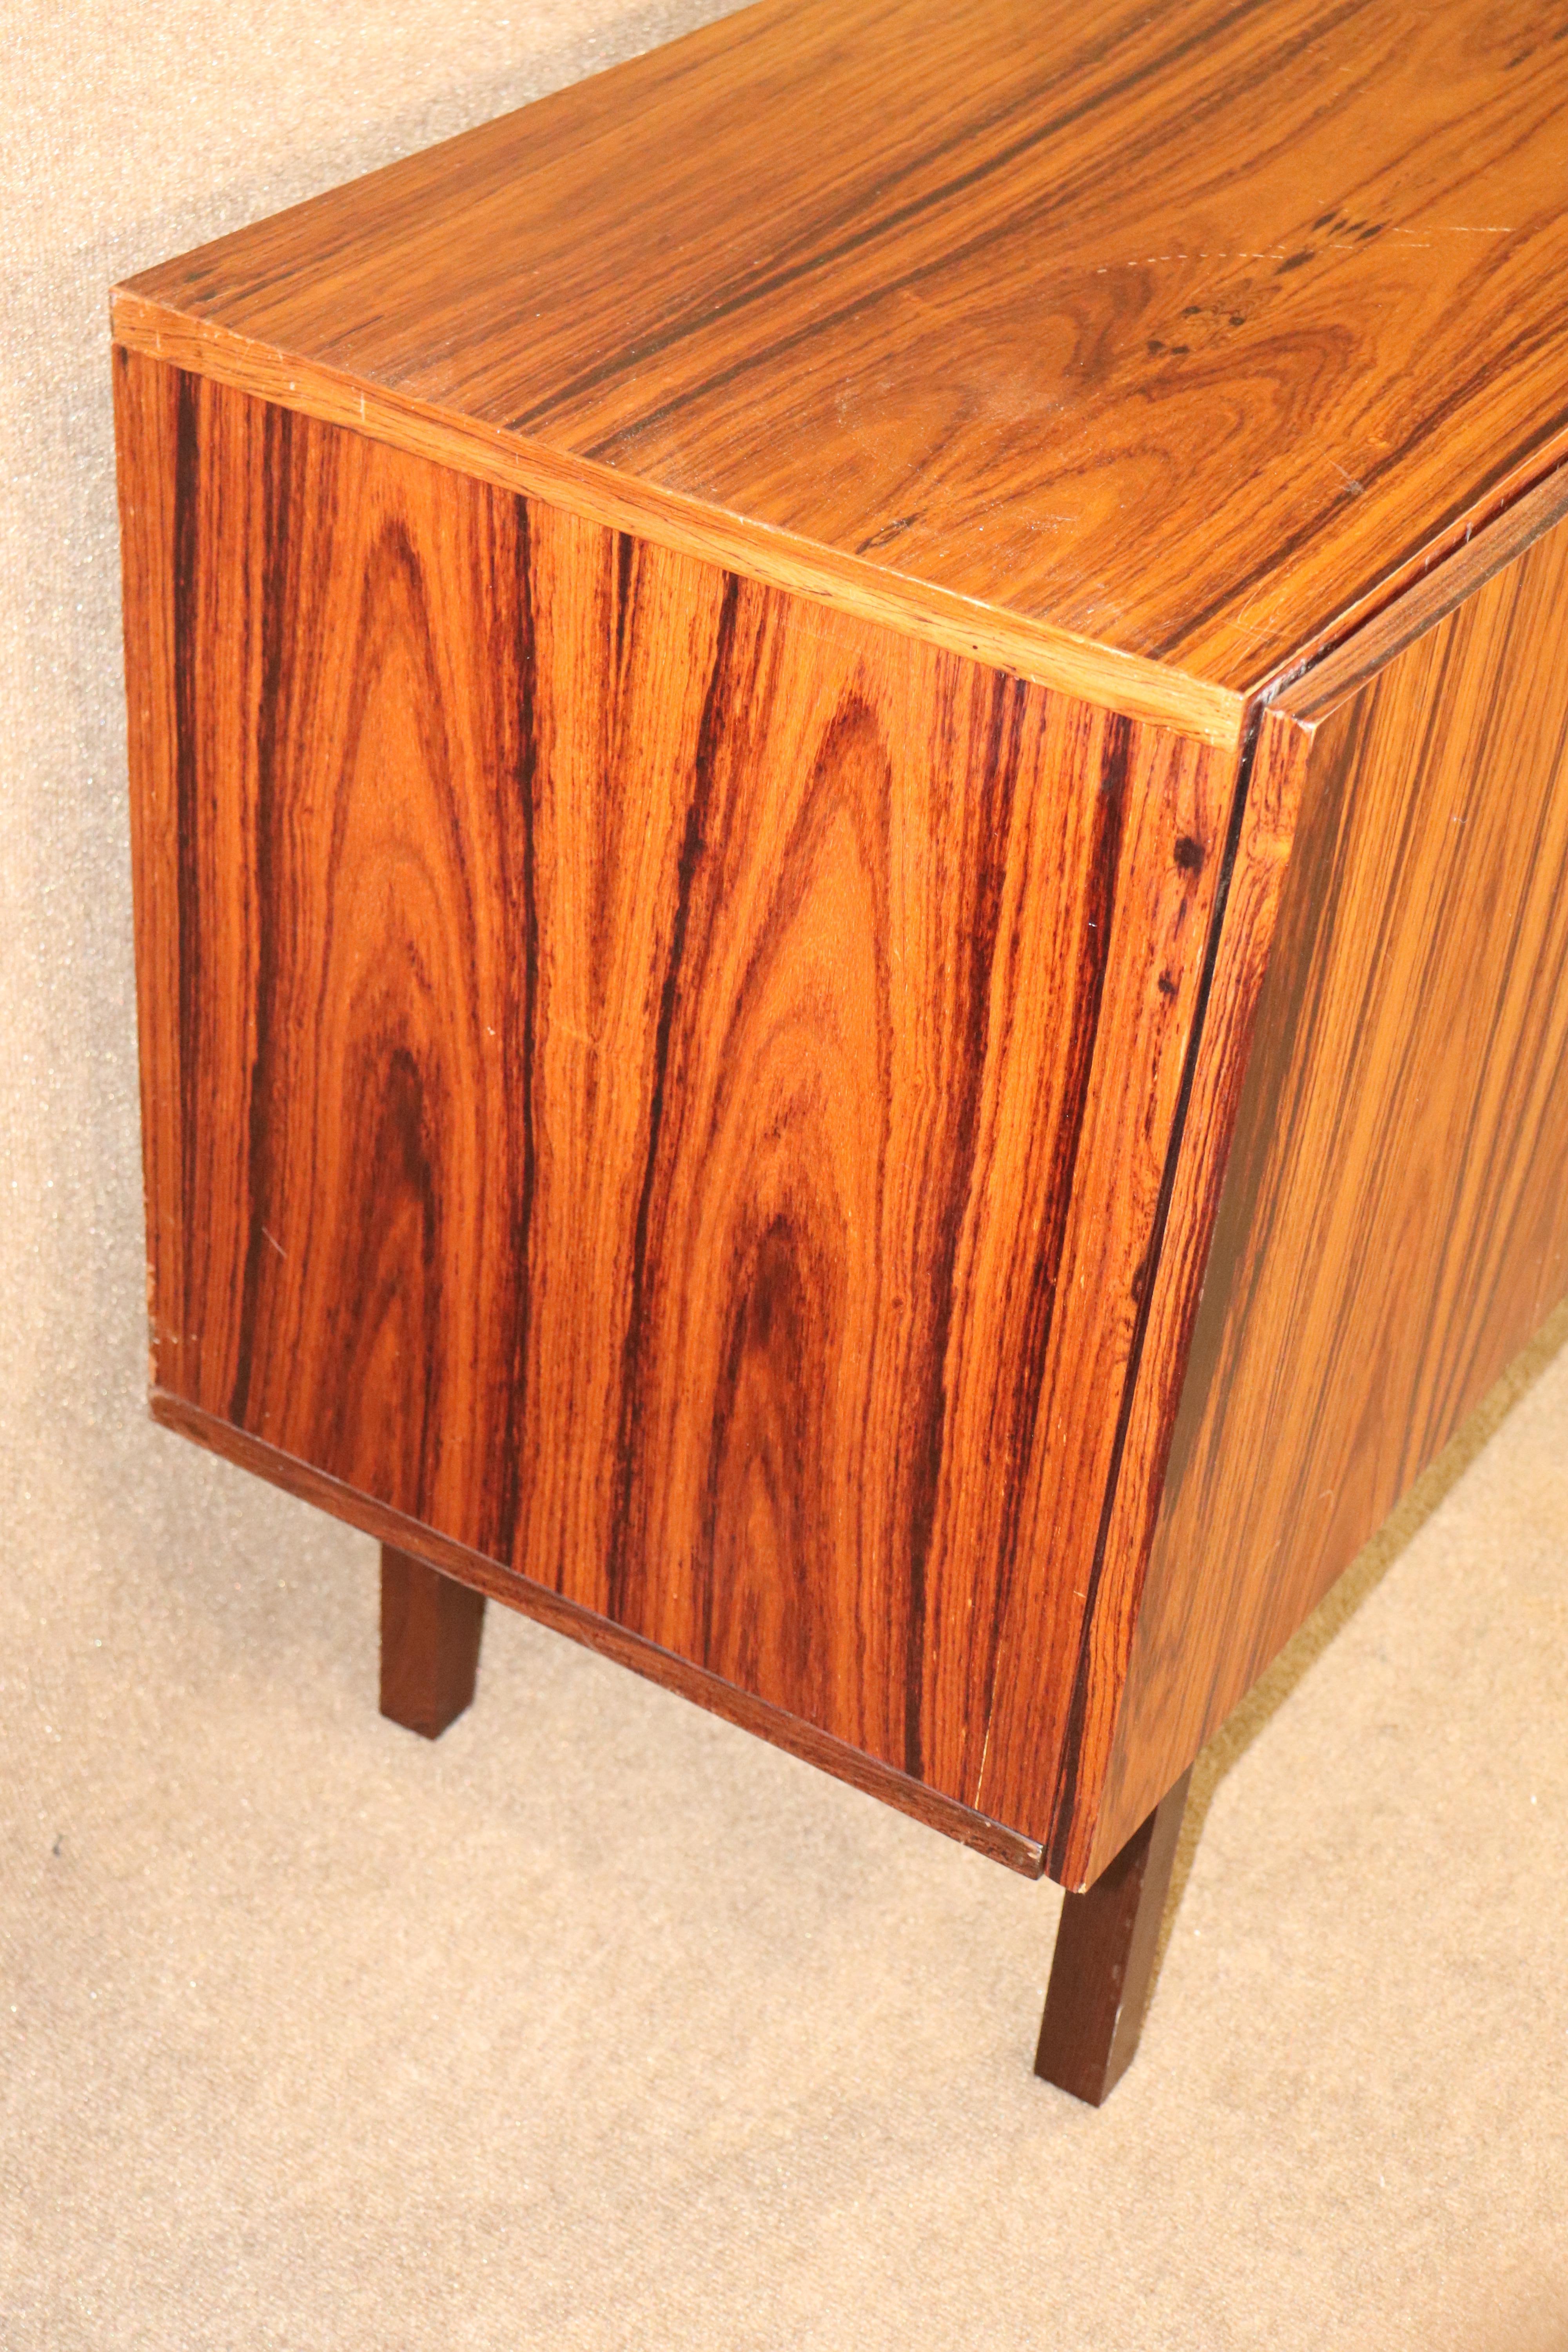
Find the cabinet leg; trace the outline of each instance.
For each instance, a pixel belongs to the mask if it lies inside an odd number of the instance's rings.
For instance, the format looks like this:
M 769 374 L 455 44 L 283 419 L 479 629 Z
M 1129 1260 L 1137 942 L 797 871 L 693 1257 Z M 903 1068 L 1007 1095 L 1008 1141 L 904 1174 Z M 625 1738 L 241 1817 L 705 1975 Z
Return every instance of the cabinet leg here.
M 424 1563 L 384 1543 L 381 1557 L 381 1657 L 380 1709 L 384 1716 L 433 1740 L 470 1704 L 474 1692 L 486 1598 Z
M 1089 1888 L 1065 1896 L 1034 2071 L 1037 2075 L 1099 2107 L 1134 2056 L 1153 1981 L 1156 1952 L 1191 1773 L 1184 1775 Z

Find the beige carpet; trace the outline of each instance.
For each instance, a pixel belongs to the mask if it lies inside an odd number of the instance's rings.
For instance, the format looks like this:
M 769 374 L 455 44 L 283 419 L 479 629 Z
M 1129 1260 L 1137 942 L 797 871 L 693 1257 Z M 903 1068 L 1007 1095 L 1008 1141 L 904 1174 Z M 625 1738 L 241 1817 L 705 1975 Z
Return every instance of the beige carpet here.
M 7 1528 L 0 1642 L 0 2347 L 1420 2347 L 1420 2352 L 1558 2352 L 1568 2344 L 1568 1355 L 1544 1347 L 1439 1476 L 1347 1585 L 1203 1769 L 1204 1823 L 1138 2067 L 1098 2116 L 1034 2082 L 1028 2067 L 1058 1900 L 551 1636 L 492 1610 L 477 1709 L 432 1749 L 377 1718 L 373 1548 L 152 1428 L 142 1417 L 138 1174 L 104 295 L 112 278 L 719 11 L 710 1 L 561 0 L 505 14 L 463 0 L 0 4 L 0 1475 Z
M 1374 1553 L 1334 1599 L 1342 1624 L 1320 1656 L 1309 1638 L 1249 1711 L 1207 1810 L 1139 2063 L 1098 2116 L 1032 2080 L 1028 2065 L 1058 1899 L 516 1618 L 491 1610 L 478 1706 L 432 1748 L 376 1717 L 373 1548 L 148 1427 L 124 1438 L 142 1474 L 123 1515 L 85 1514 L 76 1546 L 16 1555 L 5 1598 L 5 2065 L 0 2079 L 0 2340 L 9 2347 L 1418 2347 L 1426 2352 L 1549 2352 L 1568 2343 L 1568 1349 L 1552 1361 L 1384 1574 Z M 155 1541 L 141 1497 L 155 1478 L 166 1499 Z

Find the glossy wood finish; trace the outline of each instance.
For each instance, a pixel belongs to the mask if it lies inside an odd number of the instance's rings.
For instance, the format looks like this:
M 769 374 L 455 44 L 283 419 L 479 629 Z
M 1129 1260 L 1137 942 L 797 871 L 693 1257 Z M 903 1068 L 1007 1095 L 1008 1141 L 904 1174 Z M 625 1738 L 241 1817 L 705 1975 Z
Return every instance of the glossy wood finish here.
M 1522 0 L 1199 0 L 1082 13 L 1007 0 L 766 0 L 688 41 L 146 275 L 115 299 L 155 1402 L 160 1419 L 1020 1867 L 1088 1886 L 1151 1816 L 1219 1719 L 1568 1283 L 1564 1262 L 1568 610 L 1568 221 L 1561 163 L 1568 47 Z
M 1157 1800 L 1132 1811 L 1119 1787 L 1104 1794 L 1112 1743 L 1135 1744 L 1142 1727 L 1125 1699 L 1126 1680 L 1216 1213 L 1260 992 L 1273 945 L 1281 887 L 1291 851 L 1302 782 L 1293 728 L 1266 709 L 1247 746 L 1242 789 L 1223 857 L 1221 918 L 1211 936 L 1203 1020 L 1194 1034 L 1163 1182 L 1157 1243 L 1142 1289 L 1137 1378 L 1124 1389 L 1114 1475 L 1101 1504 L 1076 1655 L 1055 1661 L 1059 1681 L 1048 1695 L 1025 1675 L 1006 1685 L 1006 1756 L 1028 1756 L 1046 1721 L 1060 1719 L 1047 1832 L 1047 1868 L 1063 1885 L 1081 1890 L 1102 1870 Z M 1168 1770 L 1160 1795 L 1183 1767 Z
M 1568 1277 L 1568 522 L 1562 521 L 1359 684 L 1353 649 L 1294 689 L 1281 716 L 1305 772 L 1301 818 L 1247 1078 L 1110 1774 L 1101 1844 L 1191 1757 L 1566 1291 Z
M 853 607 L 1112 707 L 1234 744 L 1246 695 L 1342 635 L 1552 465 L 1568 433 L 1568 215 L 1562 201 L 1568 45 L 1535 0 L 1112 1 L 1091 11 L 1005 0 L 766 0 L 679 43 L 142 276 L 116 307 L 121 339 L 750 574 Z
M 485 1603 L 484 1594 L 440 1572 L 421 1559 L 384 1543 L 381 1555 L 380 1713 L 427 1738 L 436 1739 L 473 1701 L 479 1654 Z
M 1035 2063 L 1036 2074 L 1098 2108 L 1135 2056 L 1153 1985 L 1161 1929 L 1167 1903 L 1190 1776 L 1184 1773 L 1089 1889 L 1065 1895 Z
M 883 625 L 1125 715 L 1182 730 L 1222 750 L 1235 751 L 1246 715 L 1241 698 L 1226 689 L 970 600 L 924 580 L 905 578 L 870 562 L 643 483 L 637 478 L 563 457 L 535 441 L 521 442 L 428 405 L 175 316 L 121 291 L 115 300 L 116 333 L 121 344 L 273 404 L 418 454 L 509 492 L 523 494 L 612 530 Z
M 155 1375 L 160 1389 L 1036 1843 L 1058 1815 L 1114 1494 L 1151 1330 L 1205 991 L 1223 961 L 1213 918 L 1245 839 L 1235 760 L 506 494 L 128 352 L 120 357 Z
M 653 1681 L 1033 1880 L 1044 1874 L 1042 1846 L 822 1731 L 515 1572 L 166 1391 L 153 1388 L 149 1402 L 157 1423 L 406 1554 Z

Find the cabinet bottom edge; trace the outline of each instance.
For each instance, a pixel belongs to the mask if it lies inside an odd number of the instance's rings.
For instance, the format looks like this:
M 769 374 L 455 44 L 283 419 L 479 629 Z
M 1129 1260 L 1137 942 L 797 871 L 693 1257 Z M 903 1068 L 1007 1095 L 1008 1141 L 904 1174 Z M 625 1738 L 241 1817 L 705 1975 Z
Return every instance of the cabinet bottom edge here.
M 149 1401 L 153 1419 L 272 1484 L 671 1690 L 931 1827 L 1033 1879 L 1046 1874 L 1042 1844 L 915 1780 L 902 1771 L 563 1596 L 166 1390 L 153 1388 Z

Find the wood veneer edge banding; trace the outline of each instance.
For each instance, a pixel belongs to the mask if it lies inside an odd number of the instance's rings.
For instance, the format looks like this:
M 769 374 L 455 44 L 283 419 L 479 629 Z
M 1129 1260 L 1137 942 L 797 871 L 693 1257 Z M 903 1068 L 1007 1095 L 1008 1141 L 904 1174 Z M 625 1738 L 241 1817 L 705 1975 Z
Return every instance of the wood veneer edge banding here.
M 153 1420 L 356 1528 L 698 1704 L 1031 1879 L 1046 1875 L 1044 1850 L 1037 1843 L 920 1784 L 892 1767 L 735 1687 L 719 1677 L 426 1527 L 163 1389 L 148 1391 Z
M 594 521 L 919 638 L 984 665 L 1225 750 L 1240 746 L 1247 698 L 1234 690 L 1007 613 L 640 481 L 606 466 L 567 456 L 262 344 L 116 289 L 110 301 L 116 343 L 253 396 L 421 456 L 516 494 L 536 497 Z
M 112 398 L 122 616 L 122 677 L 125 698 L 135 986 L 139 1043 L 140 1152 L 149 1384 L 158 1385 L 162 1285 L 176 1285 L 166 1253 L 177 1245 L 166 1208 L 157 1150 L 157 1106 L 162 1095 L 177 1092 L 158 1045 L 157 1007 L 170 989 L 170 940 L 160 913 L 178 898 L 176 824 L 169 820 L 165 774 L 155 747 L 175 732 L 169 707 L 153 717 L 154 701 L 173 694 L 174 664 L 158 660 L 152 648 L 168 624 L 165 602 L 149 590 L 146 573 L 157 574 L 152 553 L 171 528 L 170 510 L 151 494 L 123 356 L 112 353 Z
M 1424 572 L 1418 579 L 1321 655 L 1280 674 L 1258 699 L 1309 728 L 1424 634 L 1440 622 L 1568 512 L 1568 457 L 1558 448 L 1551 467 Z

